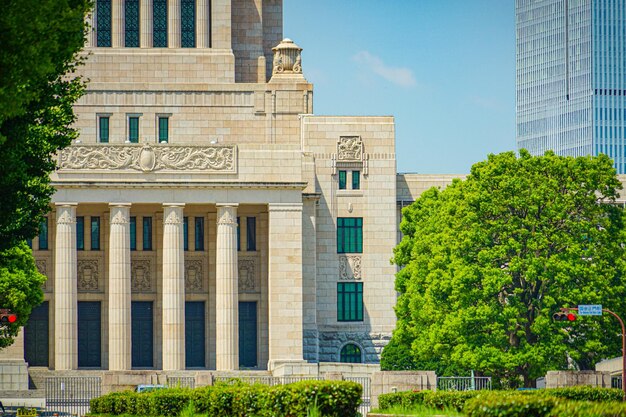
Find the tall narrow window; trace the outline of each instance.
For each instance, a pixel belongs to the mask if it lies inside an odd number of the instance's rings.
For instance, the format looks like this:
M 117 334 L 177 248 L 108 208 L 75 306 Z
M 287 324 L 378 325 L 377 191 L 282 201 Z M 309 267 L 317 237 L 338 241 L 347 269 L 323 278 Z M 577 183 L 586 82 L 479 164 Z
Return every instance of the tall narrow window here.
M 189 232 L 188 221 L 188 217 L 185 216 L 183 219 L 183 237 L 184 251 L 188 251 L 188 247 L 189 247 L 188 243 L 189 239 L 189 235 L 188 230 Z
M 167 143 L 169 140 L 169 136 L 168 132 L 169 128 L 169 119 L 170 118 L 161 116 L 162 117 L 158 117 L 158 142 L 161 143 Z
M 346 183 L 347 171 L 343 170 L 340 170 L 338 173 L 338 184 L 339 182 L 338 188 L 341 190 L 346 189 Z
M 129 117 L 128 120 L 128 138 L 131 143 L 138 143 L 139 139 L 139 117 Z
M 143 217 L 143 241 L 142 243 L 144 251 L 148 251 L 152 250 L 152 217 Z
M 98 139 L 100 143 L 108 143 L 109 141 L 109 117 L 107 116 L 102 116 L 98 118 L 99 128 L 99 137 Z
M 181 18 L 181 47 L 186 48 L 193 48 L 196 46 L 195 33 L 195 0 L 180 0 L 181 12 L 180 14 Z
M 125 34 L 125 47 L 139 47 L 139 39 L 140 25 L 139 20 L 139 0 L 124 0 L 125 8 L 125 20 L 124 24 Z
M 237 247 L 237 251 L 240 251 L 241 249 L 241 242 L 240 223 L 240 217 L 237 217 L 237 227 L 236 231 Z
M 352 189 L 355 190 L 361 189 L 360 188 L 360 171 L 352 171 Z
M 100 217 L 93 216 L 90 218 L 91 222 L 91 250 L 100 250 Z
M 247 251 L 256 251 L 256 217 L 247 217 L 247 232 L 246 236 L 247 238 L 246 245 Z
M 195 217 L 195 251 L 204 251 L 204 217 Z
M 168 45 L 168 29 L 167 0 L 153 0 L 153 47 L 158 48 L 166 48 Z
M 83 250 L 85 249 L 84 240 L 84 217 L 82 216 L 77 216 L 76 219 L 76 238 L 77 250 Z
M 130 249 L 131 251 L 135 251 L 137 247 L 137 241 L 136 236 L 137 238 L 136 231 L 136 217 L 131 215 L 130 220 Z
M 357 282 L 351 282 L 347 283 L 337 283 L 337 321 L 363 321 L 363 283 Z
M 362 253 L 362 239 L 363 241 L 362 229 L 363 223 L 362 218 L 337 218 L 337 253 Z
M 111 0 L 97 0 L 96 9 L 96 43 L 98 47 L 112 47 L 111 34 L 112 11 L 111 4 Z
M 48 218 L 45 216 L 40 224 L 39 231 L 39 250 L 48 250 Z M 32 247 L 32 242 L 31 245 Z

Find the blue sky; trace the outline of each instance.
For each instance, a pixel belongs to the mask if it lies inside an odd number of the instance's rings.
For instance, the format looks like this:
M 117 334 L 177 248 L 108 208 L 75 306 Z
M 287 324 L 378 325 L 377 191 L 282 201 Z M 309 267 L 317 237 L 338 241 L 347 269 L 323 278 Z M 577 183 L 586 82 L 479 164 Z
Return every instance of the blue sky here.
M 305 78 L 314 84 L 314 113 L 320 115 L 395 115 L 397 164 L 398 172 L 440 173 L 459 174 L 468 172 L 473 163 L 486 159 L 487 155 L 515 149 L 515 43 L 514 0 L 284 0 L 284 36 L 293 39 L 303 50 L 303 67 Z

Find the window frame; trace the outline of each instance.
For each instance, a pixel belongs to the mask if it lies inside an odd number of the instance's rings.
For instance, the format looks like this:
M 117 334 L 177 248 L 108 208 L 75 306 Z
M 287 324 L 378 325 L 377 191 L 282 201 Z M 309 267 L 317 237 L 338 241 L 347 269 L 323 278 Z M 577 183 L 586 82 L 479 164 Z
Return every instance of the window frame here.
M 136 251 L 137 249 L 137 239 L 136 216 L 131 216 L 129 222 L 129 235 L 130 243 L 129 241 L 130 250 L 132 251 Z
M 76 249 L 79 251 L 84 251 L 85 249 L 85 237 L 84 220 L 84 216 L 76 216 Z
M 140 0 L 123 0 L 124 14 L 124 47 L 129 48 L 140 48 L 141 26 L 141 7 Z M 133 31 L 129 31 L 129 11 L 131 11 L 131 4 L 134 4 L 136 7 L 136 16 L 131 16 L 136 18 L 136 20 L 132 26 L 136 26 Z
M 110 141 L 110 122 L 111 114 L 98 114 L 97 116 L 98 130 L 98 143 L 109 143 Z M 102 123 L 105 119 L 106 121 L 106 138 L 103 138 L 103 127 Z
M 184 215 L 183 220 L 183 250 L 185 251 L 189 251 L 189 217 Z
M 127 114 L 127 131 L 126 129 L 127 136 L 127 143 L 139 143 L 140 133 L 140 122 L 141 114 Z M 132 133 L 133 126 L 132 125 L 136 120 L 136 138 L 133 138 Z
M 343 190 L 347 189 L 347 171 L 345 170 L 339 170 L 338 173 L 338 188 L 339 190 Z
M 337 217 L 337 236 L 336 240 L 337 248 L 337 253 L 343 254 L 344 253 L 363 253 L 363 217 Z M 354 225 L 344 224 L 350 220 L 354 220 Z
M 153 236 L 153 224 L 151 216 L 142 216 L 142 251 L 153 251 L 153 242 L 152 244 Z
M 93 251 L 99 251 L 101 247 L 100 246 L 101 227 L 100 216 L 90 216 L 90 249 Z
M 96 42 L 96 47 L 112 47 L 112 0 L 96 0 L 95 11 Z M 103 28 L 103 23 L 108 22 L 108 28 Z M 104 4 L 108 5 L 108 10 L 106 10 Z M 102 14 L 106 11 L 107 15 Z
M 169 143 L 169 123 L 170 115 L 160 114 L 156 116 L 156 139 L 157 143 Z M 163 139 L 162 137 L 162 129 L 161 122 L 163 119 L 165 122 L 165 134 Z
M 204 244 L 205 228 L 205 224 L 204 217 L 195 217 L 194 222 L 194 251 L 204 251 L 205 246 Z
M 252 216 L 248 216 L 250 217 L 246 217 L 246 250 L 253 252 L 257 250 L 257 242 L 256 217 Z
M 168 32 L 169 28 L 168 15 L 168 0 L 152 0 L 152 10 L 153 32 L 152 34 L 153 48 L 168 48 Z M 159 9 L 164 11 L 164 22 L 157 19 L 155 4 L 157 2 L 164 3 L 163 9 Z M 156 29 L 154 23 L 158 21 L 159 26 L 163 23 L 165 23 L 165 27 L 164 30 L 160 28 Z M 160 36 L 162 36 L 165 42 L 164 43 L 158 42 Z M 162 18 L 162 16 L 158 16 L 158 18 Z
M 352 190 L 360 190 L 361 180 L 360 175 L 360 171 L 358 170 L 352 170 L 351 173 L 352 180 L 351 182 L 351 186 Z
M 197 4 L 196 0 L 180 0 L 180 8 L 179 12 L 180 20 L 180 48 L 196 48 L 197 44 L 197 25 L 196 21 L 197 17 L 197 11 L 196 13 Z M 187 43 L 187 39 L 190 35 L 194 35 L 191 43 Z M 187 20 L 188 16 L 187 11 L 191 10 L 191 19 Z M 192 3 L 194 5 L 190 9 L 188 6 Z M 188 24 L 191 29 L 186 28 Z
M 340 350 L 339 355 L 339 363 L 363 363 L 363 350 L 361 346 L 356 343 L 352 342 L 348 342 L 343 345 Z M 350 347 L 355 347 L 359 353 L 351 353 L 345 352 L 346 348 Z M 358 354 L 358 361 L 348 360 L 343 360 L 349 358 L 357 358 Z
M 364 311 L 363 304 L 363 282 L 351 281 L 347 282 L 337 282 L 337 322 L 363 322 Z
M 49 221 L 46 215 L 42 220 L 38 232 L 38 250 L 49 250 Z M 30 245 L 32 249 L 32 240 Z M 42 242 L 44 243 L 42 246 Z

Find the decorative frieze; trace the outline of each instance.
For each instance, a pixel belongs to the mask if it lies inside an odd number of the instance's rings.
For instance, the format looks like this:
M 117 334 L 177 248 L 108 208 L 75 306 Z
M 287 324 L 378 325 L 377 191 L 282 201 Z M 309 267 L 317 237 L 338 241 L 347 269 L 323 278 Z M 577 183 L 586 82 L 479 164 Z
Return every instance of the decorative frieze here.
M 79 259 L 77 262 L 77 275 L 78 273 L 77 290 L 80 292 L 99 292 L 99 274 L 100 266 L 99 268 L 100 260 L 98 259 Z
M 185 259 L 185 292 L 203 292 L 204 288 L 204 272 L 203 263 L 202 259 Z
M 361 255 L 343 255 L 339 257 L 339 272 L 340 280 L 361 280 L 362 276 L 361 271 Z
M 256 277 L 256 259 L 252 258 L 240 258 L 238 261 L 238 272 L 239 276 L 238 285 L 238 289 L 240 293 L 252 293 L 259 292 L 260 289 L 258 287 Z
M 60 170 L 125 170 L 146 172 L 161 171 L 189 171 L 231 173 L 236 173 L 236 160 L 237 150 L 234 145 L 212 146 L 184 146 L 154 145 L 146 143 L 142 145 L 135 144 L 115 145 L 95 145 L 71 146 L 61 151 L 58 157 L 58 165 Z
M 361 161 L 363 157 L 363 142 L 359 136 L 343 136 L 338 139 L 337 145 L 337 161 Z
M 35 262 L 38 272 L 47 277 L 46 281 L 42 285 L 42 290 L 45 292 L 52 292 L 52 285 L 50 277 L 48 274 L 48 264 L 50 263 L 49 259 L 45 258 L 36 258 Z
M 140 259 L 133 259 L 131 263 L 131 288 L 133 292 L 144 293 L 149 293 L 154 291 L 154 288 L 152 278 L 152 260 L 147 258 Z

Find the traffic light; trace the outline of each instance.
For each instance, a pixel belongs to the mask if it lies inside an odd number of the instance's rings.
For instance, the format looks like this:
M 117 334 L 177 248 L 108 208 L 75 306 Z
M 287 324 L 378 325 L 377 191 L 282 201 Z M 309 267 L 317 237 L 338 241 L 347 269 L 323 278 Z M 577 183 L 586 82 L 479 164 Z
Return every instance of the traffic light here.
M 4 325 L 3 326 L 14 323 L 17 321 L 17 315 L 9 310 L 5 309 L 1 309 L 3 310 L 0 310 L 0 325 Z
M 552 317 L 554 321 L 567 321 L 571 322 L 576 321 L 577 317 L 574 313 L 568 312 L 569 313 L 561 312 L 556 312 L 558 313 L 554 313 Z

